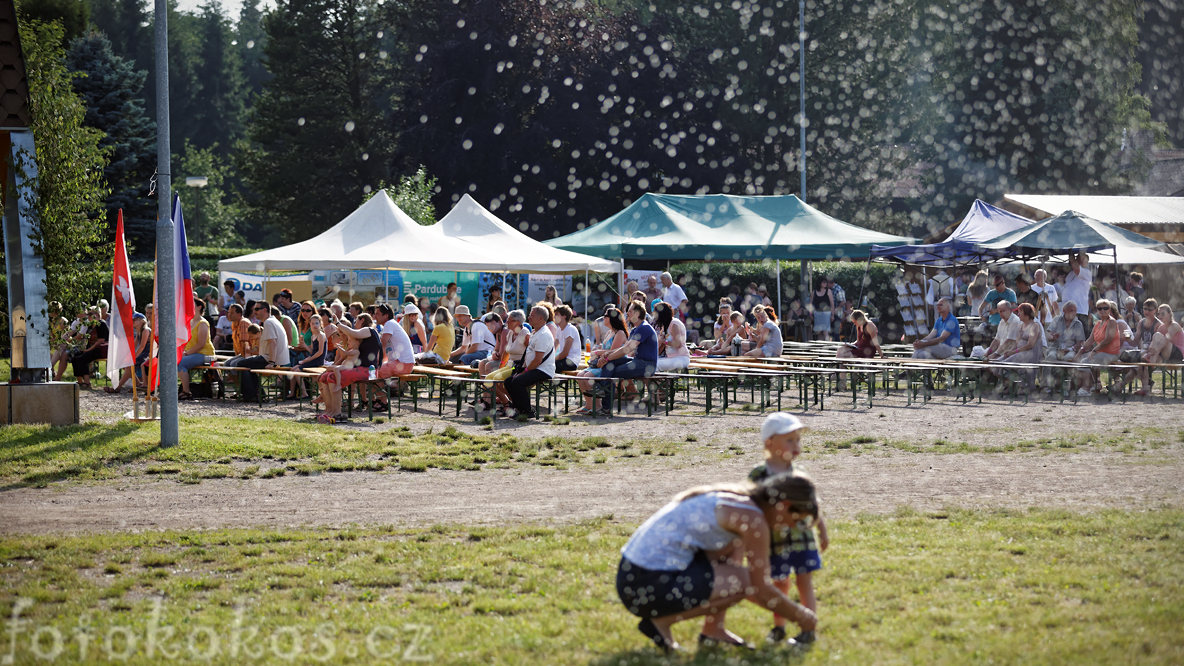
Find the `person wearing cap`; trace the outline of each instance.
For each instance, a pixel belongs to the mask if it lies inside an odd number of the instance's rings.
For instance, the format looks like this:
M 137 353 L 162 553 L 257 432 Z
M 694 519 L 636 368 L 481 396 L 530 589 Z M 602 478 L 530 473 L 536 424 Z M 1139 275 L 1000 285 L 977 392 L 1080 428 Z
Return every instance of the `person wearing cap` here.
M 462 304 L 457 306 L 454 313 L 455 320 L 463 332 L 461 345 L 450 354 L 450 359 L 464 365 L 470 365 L 490 356 L 496 345 L 496 339 L 485 324 L 474 320 L 467 306 Z
M 770 534 L 770 571 L 775 587 L 784 594 L 789 594 L 789 578 L 793 574 L 801 604 L 817 614 L 817 602 L 812 580 L 812 573 L 822 568 L 821 551 L 825 551 L 829 543 L 828 530 L 820 511 L 813 522 L 818 532 L 816 540 L 813 527 L 801 522 L 784 531 Z M 750 470 L 748 480 L 758 483 L 778 475 L 799 472 L 793 464 L 802 452 L 801 438 L 806 428 L 797 416 L 786 412 L 775 412 L 766 417 L 760 431 L 764 447 L 765 462 Z M 774 613 L 774 625 L 766 639 L 773 644 L 786 641 L 786 618 Z M 724 632 L 724 614 L 707 615 L 702 635 L 718 635 Z M 790 643 L 807 644 L 814 641 L 813 631 L 805 631 L 792 639 Z
M 630 613 L 640 618 L 637 629 L 667 653 L 679 649 L 670 628 L 677 621 L 715 614 L 716 620 L 706 625 L 699 638 L 700 645 L 749 645 L 723 626 L 723 614 L 731 607 L 746 599 L 797 623 L 804 633 L 815 630 L 817 613 L 789 599 L 773 582 L 769 556 L 773 537 L 817 516 L 817 497 L 813 482 L 803 473 L 774 474 L 756 483 L 727 483 L 694 487 L 679 494 L 639 526 L 622 549 L 616 579 L 617 595 Z
M 412 303 L 408 303 L 403 306 L 401 325 L 404 331 L 410 340 L 412 347 L 413 353 L 421 352 L 428 339 L 425 327 L 422 321 L 422 313 L 418 306 Z

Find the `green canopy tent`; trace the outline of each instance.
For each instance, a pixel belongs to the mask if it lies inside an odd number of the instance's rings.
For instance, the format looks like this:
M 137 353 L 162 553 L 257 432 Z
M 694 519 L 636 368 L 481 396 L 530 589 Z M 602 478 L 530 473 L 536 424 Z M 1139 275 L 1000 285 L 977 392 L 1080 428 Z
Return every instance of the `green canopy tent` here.
M 1165 244 L 1154 239 L 1095 219 L 1074 211 L 1065 211 L 1058 215 L 1001 235 L 993 239 L 980 243 L 983 248 L 1009 251 L 1012 256 L 1019 259 L 1027 259 L 1050 255 L 1110 249 L 1112 254 L 1115 285 L 1117 294 L 1118 256 L 1121 250 L 1162 248 Z
M 817 210 L 794 196 L 675 195 L 647 193 L 622 211 L 588 228 L 545 242 L 554 247 L 611 259 L 731 261 L 853 259 L 867 258 L 873 245 L 898 245 L 909 243 L 914 239 L 873 231 L 843 222 Z
M 1124 248 L 1161 248 L 1165 244 L 1154 239 L 1089 217 L 1074 211 L 1066 211 L 1061 214 L 1004 234 L 979 244 L 982 248 L 1009 250 L 1012 257 L 1028 258 L 1058 253 Z

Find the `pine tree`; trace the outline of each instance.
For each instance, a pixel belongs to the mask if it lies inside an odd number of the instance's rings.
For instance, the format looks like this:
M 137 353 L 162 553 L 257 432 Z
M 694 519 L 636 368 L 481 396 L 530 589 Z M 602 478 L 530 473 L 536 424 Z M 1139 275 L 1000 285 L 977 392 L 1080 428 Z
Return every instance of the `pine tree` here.
M 221 13 L 217 0 L 207 0 L 196 19 L 200 40 L 200 49 L 195 71 L 196 78 L 200 82 L 202 103 L 195 108 L 192 136 L 194 145 L 199 148 L 213 148 L 217 146 L 230 146 L 243 135 L 243 125 L 245 118 L 244 80 L 238 50 L 231 45 L 232 35 L 230 23 Z
M 266 39 L 262 23 L 264 14 L 260 8 L 260 0 L 243 0 L 236 29 L 236 40 L 246 87 L 252 97 L 260 93 L 264 85 L 271 77 L 263 61 Z
M 67 57 L 67 66 L 77 74 L 72 85 L 86 106 L 85 125 L 106 133 L 99 144 L 111 157 L 102 172 L 111 190 L 105 201 L 108 222 L 113 224 L 118 209 L 124 209 L 127 238 L 134 254 L 151 254 L 155 237 L 155 202 L 148 197 L 149 183 L 155 164 L 155 123 L 148 119 L 141 94 L 147 72 L 136 70 L 131 61 L 114 54 L 107 38 L 100 33 L 92 32 L 72 41 Z
M 250 147 L 242 156 L 242 171 L 253 193 L 250 203 L 253 216 L 283 241 L 309 238 L 342 218 L 357 206 L 367 185 L 371 190 L 388 179 L 395 144 L 390 119 L 395 83 L 393 58 L 382 41 L 383 24 L 378 3 L 373 0 L 291 0 L 279 3 L 264 21 L 267 34 L 266 57 L 275 78 L 267 83 L 251 114 Z

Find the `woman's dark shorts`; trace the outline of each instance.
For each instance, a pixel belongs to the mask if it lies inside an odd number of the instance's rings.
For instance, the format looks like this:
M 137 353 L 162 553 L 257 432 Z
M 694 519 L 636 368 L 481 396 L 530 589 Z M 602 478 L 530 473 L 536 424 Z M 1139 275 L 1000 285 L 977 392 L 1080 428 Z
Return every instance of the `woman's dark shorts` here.
M 706 604 L 710 599 L 714 581 L 714 569 L 704 552 L 698 552 L 687 568 L 679 571 L 656 571 L 637 566 L 623 557 L 620 562 L 616 582 L 619 597 L 629 612 L 641 618 L 655 618 L 677 614 Z

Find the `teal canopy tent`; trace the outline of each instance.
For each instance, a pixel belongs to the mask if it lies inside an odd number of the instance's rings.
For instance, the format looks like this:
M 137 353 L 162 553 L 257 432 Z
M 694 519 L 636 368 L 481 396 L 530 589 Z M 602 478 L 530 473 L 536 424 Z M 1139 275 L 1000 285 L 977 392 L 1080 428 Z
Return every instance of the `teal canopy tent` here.
M 1140 248 L 1159 248 L 1163 246 L 1161 242 L 1143 235 L 1094 219 L 1074 211 L 1066 211 L 1061 214 L 1004 234 L 979 244 L 982 248 L 1008 250 L 1013 257 L 1032 257 L 1051 254 L 1061 254 L 1072 251 L 1095 251 L 1105 249 Z
M 586 229 L 545 242 L 553 247 L 612 259 L 657 260 L 759 261 L 764 259 L 793 260 L 853 259 L 868 257 L 873 245 L 889 246 L 909 243 L 914 239 L 873 231 L 843 222 L 813 208 L 794 196 L 673 195 L 647 193 L 622 211 Z

